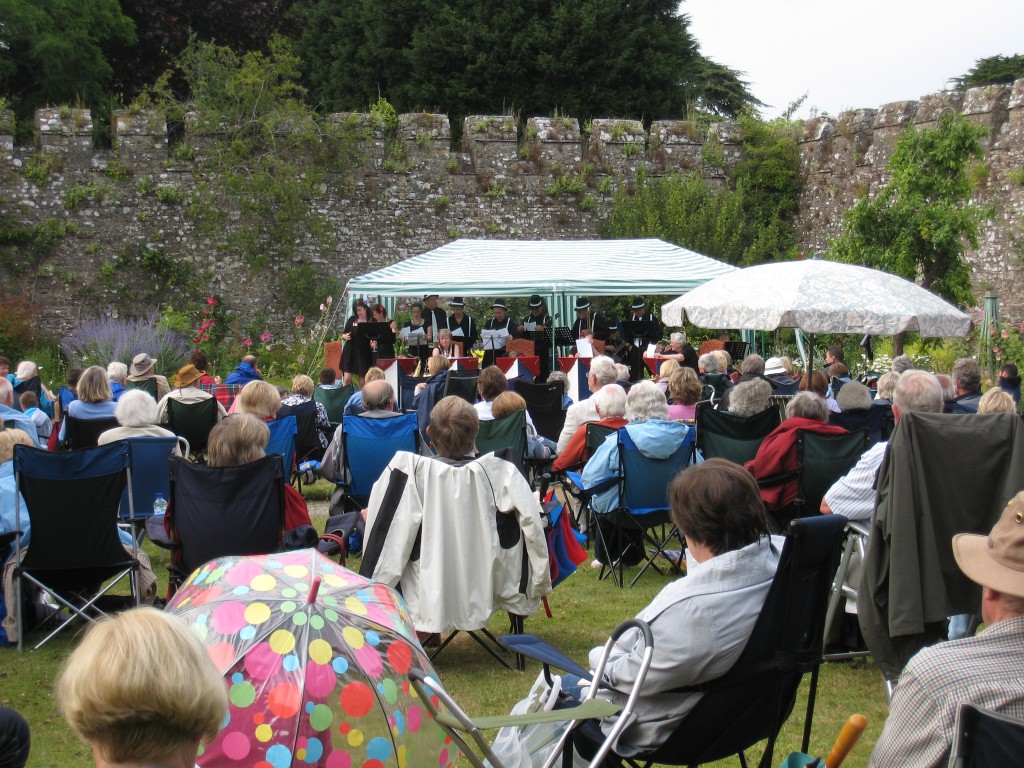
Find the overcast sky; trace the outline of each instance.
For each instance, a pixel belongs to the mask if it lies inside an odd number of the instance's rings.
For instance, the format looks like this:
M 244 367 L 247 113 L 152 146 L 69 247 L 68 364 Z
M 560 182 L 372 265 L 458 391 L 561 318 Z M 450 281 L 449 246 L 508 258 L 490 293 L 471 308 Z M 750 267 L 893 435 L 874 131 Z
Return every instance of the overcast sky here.
M 812 109 L 833 115 L 850 108 L 874 108 L 893 101 L 911 100 L 946 88 L 948 78 L 964 74 L 981 57 L 1024 53 L 1024 2 L 1018 0 L 861 0 L 855 3 L 825 0 L 683 0 L 681 10 L 691 18 L 691 30 L 707 57 L 744 73 L 754 96 L 769 105 L 762 114 L 773 118 L 806 91 L 809 97 L 796 117 L 807 117 Z

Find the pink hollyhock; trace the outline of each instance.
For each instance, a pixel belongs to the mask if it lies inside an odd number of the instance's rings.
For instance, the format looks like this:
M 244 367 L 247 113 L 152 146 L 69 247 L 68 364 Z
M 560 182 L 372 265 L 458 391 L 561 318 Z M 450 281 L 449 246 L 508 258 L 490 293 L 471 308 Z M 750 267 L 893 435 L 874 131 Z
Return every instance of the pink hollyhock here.
M 260 339 L 262 342 L 267 343 L 271 341 L 272 337 L 269 331 L 265 331 L 265 332 L 261 334 Z
M 252 346 L 253 344 L 252 340 L 249 338 L 244 338 L 241 342 L 242 346 L 247 348 Z

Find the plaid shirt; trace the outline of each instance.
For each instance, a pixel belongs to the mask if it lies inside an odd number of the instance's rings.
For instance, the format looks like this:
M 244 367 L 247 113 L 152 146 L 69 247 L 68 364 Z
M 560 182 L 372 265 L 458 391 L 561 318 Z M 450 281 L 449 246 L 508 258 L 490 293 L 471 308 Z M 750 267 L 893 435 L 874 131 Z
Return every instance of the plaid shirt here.
M 890 713 L 870 760 L 869 766 L 915 768 L 946 765 L 956 735 L 955 722 L 958 708 L 961 703 L 970 703 L 1024 719 L 1024 616 L 997 622 L 975 637 L 941 643 L 924 649 L 912 658 L 901 675 L 890 706 Z
M 209 384 L 201 383 L 199 388 L 213 395 L 223 406 L 226 411 L 229 410 L 241 388 L 241 386 L 234 384 Z

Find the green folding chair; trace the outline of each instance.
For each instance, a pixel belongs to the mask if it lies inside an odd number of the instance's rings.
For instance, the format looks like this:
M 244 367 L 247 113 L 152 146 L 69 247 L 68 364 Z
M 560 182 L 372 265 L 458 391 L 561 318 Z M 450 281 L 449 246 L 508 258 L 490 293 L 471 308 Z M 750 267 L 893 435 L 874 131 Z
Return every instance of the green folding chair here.
M 322 403 L 327 411 L 329 421 L 332 425 L 336 426 L 342 422 L 343 413 L 348 401 L 358 388 L 352 383 L 341 387 L 328 389 L 318 386 L 314 387 L 313 399 L 318 403 Z

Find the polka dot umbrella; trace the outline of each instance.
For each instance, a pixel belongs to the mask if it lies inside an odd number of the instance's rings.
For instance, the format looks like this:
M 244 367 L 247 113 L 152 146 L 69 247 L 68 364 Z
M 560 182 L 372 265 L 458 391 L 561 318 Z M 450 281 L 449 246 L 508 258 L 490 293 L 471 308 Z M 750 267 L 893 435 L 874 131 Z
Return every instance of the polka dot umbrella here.
M 452 765 L 458 751 L 420 703 L 405 674 L 415 665 L 433 675 L 429 660 L 417 640 L 402 598 L 391 588 L 373 583 L 309 549 L 280 554 L 222 558 L 209 562 L 192 574 L 166 608 L 193 626 L 228 683 L 229 714 L 217 737 L 199 756 L 197 765 L 266 768 L 317 766 L 321 768 L 372 768 Z

